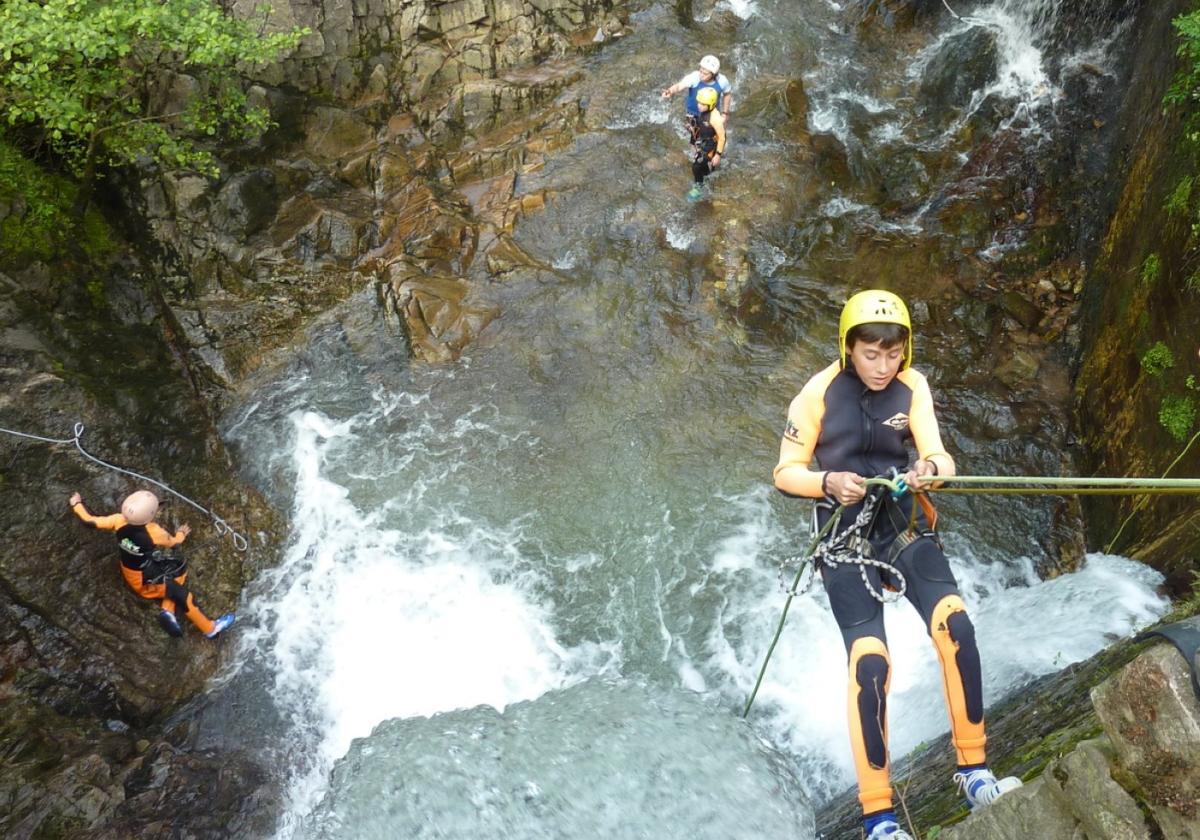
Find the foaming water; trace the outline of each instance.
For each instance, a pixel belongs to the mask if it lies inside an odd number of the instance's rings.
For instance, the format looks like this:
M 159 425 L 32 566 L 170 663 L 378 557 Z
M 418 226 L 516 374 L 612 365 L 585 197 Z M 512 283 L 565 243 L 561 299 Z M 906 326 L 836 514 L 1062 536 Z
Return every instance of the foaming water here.
M 688 691 L 668 694 L 638 681 L 590 681 L 528 703 L 515 704 L 501 715 L 488 707 L 443 714 L 430 719 L 392 720 L 355 745 L 336 771 L 330 791 L 304 832 L 305 838 L 364 840 L 368 838 L 499 837 L 545 840 L 570 837 L 683 840 L 782 837 L 809 840 L 814 836 L 813 813 L 782 756 L 766 747 L 743 722 Z M 419 771 L 399 776 L 395 768 L 415 768 Z
M 372 429 L 388 412 L 377 408 L 340 422 L 312 410 L 293 413 L 294 441 L 291 457 L 295 480 L 292 540 L 283 564 L 272 572 L 259 603 L 260 630 L 246 639 L 269 663 L 275 675 L 275 699 L 305 749 L 287 784 L 291 803 L 280 834 L 286 837 L 324 792 L 333 763 L 345 753 L 354 738 L 365 737 L 378 722 L 485 704 L 498 709 L 567 684 L 572 653 L 558 644 L 544 607 L 517 581 L 499 581 L 493 569 L 510 558 L 519 533 L 494 529 L 449 511 L 427 510 L 421 527 L 398 528 L 397 511 L 419 500 L 422 491 L 357 501 L 351 496 L 369 494 L 382 481 L 388 489 L 405 465 L 366 461 L 341 466 L 353 474 L 343 483 L 328 476 L 331 463 L 345 462 L 347 453 L 372 447 Z M 416 424 L 408 443 L 419 447 L 423 436 L 455 431 Z M 447 473 L 462 464 L 448 463 Z

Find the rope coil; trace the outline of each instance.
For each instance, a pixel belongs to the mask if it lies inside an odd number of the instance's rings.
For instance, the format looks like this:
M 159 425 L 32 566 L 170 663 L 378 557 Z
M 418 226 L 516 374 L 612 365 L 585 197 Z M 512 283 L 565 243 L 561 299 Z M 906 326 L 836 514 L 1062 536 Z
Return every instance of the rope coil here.
M 52 444 L 73 444 L 82 456 L 104 467 L 149 483 L 180 499 L 206 515 L 211 519 L 215 530 L 219 537 L 229 536 L 236 551 L 245 552 L 248 548 L 248 541 L 246 537 L 230 526 L 226 520 L 197 502 L 173 489 L 164 483 L 139 473 L 121 467 L 103 460 L 89 453 L 83 446 L 81 440 L 85 427 L 82 422 L 76 422 L 73 427 L 73 434 L 72 438 L 54 439 L 0 427 L 0 432 L 14 436 Z

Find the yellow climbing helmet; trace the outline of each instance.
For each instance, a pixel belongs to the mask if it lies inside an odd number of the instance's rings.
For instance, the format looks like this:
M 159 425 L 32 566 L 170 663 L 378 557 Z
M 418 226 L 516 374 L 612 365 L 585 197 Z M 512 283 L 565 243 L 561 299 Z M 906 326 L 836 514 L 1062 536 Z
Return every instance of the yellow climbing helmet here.
M 842 311 L 839 322 L 839 352 L 842 368 L 846 367 L 847 353 L 846 339 L 850 330 L 859 325 L 871 323 L 887 323 L 901 325 L 909 331 L 903 360 L 900 370 L 906 369 L 911 364 L 913 353 L 911 320 L 907 307 L 901 298 L 892 292 L 883 290 L 866 290 L 853 295 L 846 303 Z
M 716 89 L 711 87 L 705 87 L 698 91 L 696 95 L 696 101 L 698 104 L 705 105 L 711 108 L 715 108 L 718 98 Z

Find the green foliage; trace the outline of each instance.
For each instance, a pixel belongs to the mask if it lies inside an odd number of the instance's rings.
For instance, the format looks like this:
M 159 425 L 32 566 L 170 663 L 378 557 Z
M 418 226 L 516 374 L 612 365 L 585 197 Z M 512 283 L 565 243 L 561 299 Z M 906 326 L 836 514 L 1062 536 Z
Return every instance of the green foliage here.
M 1186 214 L 1189 210 L 1191 202 L 1191 196 L 1194 180 L 1191 176 L 1184 176 L 1177 183 L 1171 194 L 1167 199 L 1165 205 L 1167 212 L 1173 215 L 1179 215 Z
M 49 174 L 14 147 L 0 138 L 0 251 L 17 259 L 48 259 L 61 250 L 66 238 L 72 235 L 87 254 L 99 257 L 116 249 L 111 232 L 99 213 L 94 211 L 86 213 L 80 230 L 73 230 L 70 213 L 78 191 L 77 185 L 67 178 Z
M 1179 37 L 1177 53 L 1181 59 L 1181 66 L 1164 99 L 1165 105 L 1178 107 L 1183 117 L 1183 144 L 1192 157 L 1192 171 L 1180 178 L 1164 206 L 1169 213 L 1189 216 L 1193 240 L 1200 236 L 1200 219 L 1193 202 L 1197 175 L 1193 173 L 1200 165 L 1200 110 L 1196 106 L 1200 91 L 1200 8 L 1173 19 L 1173 25 Z
M 1157 342 L 1142 355 L 1140 362 L 1142 369 L 1151 376 L 1160 376 L 1167 370 L 1174 366 L 1175 362 L 1172 352 L 1163 342 Z
M 1141 277 L 1144 283 L 1151 284 L 1157 281 L 1161 273 L 1161 262 L 1158 253 L 1151 253 L 1145 259 L 1142 265 L 1141 272 Z
M 1178 441 L 1182 442 L 1187 439 L 1194 426 L 1196 418 L 1196 404 L 1194 398 L 1190 395 L 1177 395 L 1171 394 L 1163 397 L 1160 406 L 1158 418 L 1161 425 Z
M 1200 390 L 1200 385 L 1197 384 L 1196 376 L 1193 374 L 1189 374 L 1185 381 L 1185 386 L 1190 390 Z
M 76 174 L 90 179 L 95 167 L 150 160 L 171 168 L 189 168 L 214 174 L 212 155 L 197 145 L 197 140 L 223 133 L 236 137 L 256 136 L 268 127 L 269 114 L 248 104 L 236 70 L 239 65 L 259 65 L 272 61 L 306 34 L 302 30 L 268 35 L 225 13 L 213 0 L 5 0 L 0 5 L 0 122 L 36 132 L 39 139 L 65 160 Z

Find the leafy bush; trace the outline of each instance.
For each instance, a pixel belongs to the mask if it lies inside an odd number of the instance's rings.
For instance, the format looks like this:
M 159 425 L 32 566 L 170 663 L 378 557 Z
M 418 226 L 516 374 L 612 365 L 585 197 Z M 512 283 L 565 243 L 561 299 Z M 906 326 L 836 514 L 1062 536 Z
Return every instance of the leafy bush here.
M 1196 405 L 1192 395 L 1166 395 L 1161 402 L 1158 418 L 1161 425 L 1178 441 L 1182 442 L 1187 439 L 1194 426 L 1196 418 Z
M 1172 352 L 1163 342 L 1159 341 L 1143 354 L 1140 361 L 1142 369 L 1151 376 L 1160 376 L 1167 370 L 1174 366 L 1175 362 Z
M 23 155 L 16 147 L 0 139 L 0 252 L 17 259 L 48 259 L 60 251 L 68 237 L 73 237 L 86 253 L 97 256 L 111 252 L 115 248 L 111 232 L 98 212 L 87 212 L 80 229 L 74 230 L 70 213 L 78 191 L 78 185 L 67 178 L 51 174 Z
M 255 136 L 269 126 L 269 113 L 248 103 L 237 67 L 267 64 L 298 42 L 306 29 L 267 35 L 227 13 L 214 0 L 3 0 L 0 9 L 0 121 L 32 138 L 30 147 L 48 147 L 81 181 L 75 212 L 82 213 L 99 167 L 146 162 L 216 174 L 212 156 L 198 141 L 222 133 L 236 137 Z M 25 196 L 32 207 L 38 197 Z

